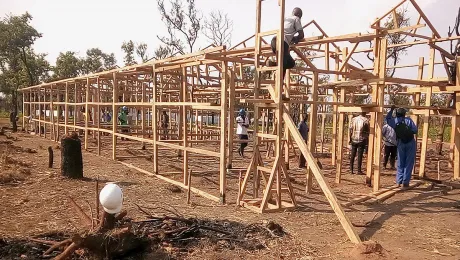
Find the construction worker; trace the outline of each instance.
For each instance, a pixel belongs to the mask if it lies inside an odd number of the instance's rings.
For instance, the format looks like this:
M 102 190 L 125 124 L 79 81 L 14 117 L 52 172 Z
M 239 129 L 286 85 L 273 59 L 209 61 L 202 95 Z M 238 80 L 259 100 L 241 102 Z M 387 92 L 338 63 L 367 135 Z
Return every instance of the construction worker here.
M 351 147 L 350 166 L 351 174 L 354 174 L 354 161 L 358 151 L 358 175 L 363 175 L 362 168 L 362 160 L 366 144 L 367 144 L 369 136 L 369 131 L 370 129 L 369 122 L 366 116 L 366 112 L 362 112 L 359 116 L 354 117 L 351 121 L 349 127 L 349 143 Z
M 161 126 L 163 134 L 163 139 L 165 140 L 169 139 L 168 136 L 169 118 L 168 113 L 167 115 L 166 111 L 164 111 L 162 112 L 161 121 Z
M 308 139 L 309 128 L 307 124 L 308 116 L 307 114 L 300 123 L 299 122 L 298 129 L 301 135 L 305 142 L 306 143 Z M 299 168 L 305 168 L 306 160 L 302 153 L 300 153 L 299 158 Z
M 125 106 L 124 105 L 118 115 L 118 124 L 122 126 L 121 131 L 123 133 L 129 133 L 128 122 L 128 112 L 129 112 L 128 108 Z M 124 140 L 123 136 L 121 139 Z
M 397 153 L 397 141 L 396 134 L 393 128 L 391 127 L 387 124 L 385 124 L 382 129 L 382 133 L 384 142 L 384 168 L 386 169 L 389 158 L 390 160 L 390 166 L 393 171 L 395 168 L 395 164 Z
M 408 187 L 411 179 L 412 171 L 414 166 L 416 153 L 416 141 L 414 136 L 418 131 L 417 127 L 411 118 L 405 116 L 407 111 L 403 108 L 398 108 L 396 111 L 396 118 L 393 118 L 393 111 L 397 108 L 393 105 L 390 110 L 386 117 L 387 124 L 395 130 L 397 141 L 397 150 L 398 162 L 397 169 L 396 182 L 398 186 L 403 185 L 403 187 Z
M 238 135 L 241 142 L 240 143 L 240 147 L 238 148 L 238 152 L 241 157 L 244 157 L 244 150 L 247 145 L 248 135 L 249 120 L 244 109 L 241 109 L 238 114 L 238 117 L 236 118 L 237 124 L 237 135 Z
M 284 21 L 284 42 L 283 65 L 283 80 L 287 69 L 295 68 L 295 61 L 290 54 L 289 46 L 296 44 L 300 41 L 304 39 L 304 35 L 303 28 L 301 23 L 301 19 L 303 15 L 303 11 L 297 7 L 293 9 L 292 16 L 286 17 Z M 275 35 L 271 42 L 271 47 L 274 54 L 276 54 L 277 50 L 277 39 Z M 269 66 L 275 66 L 278 64 L 268 59 L 267 64 Z

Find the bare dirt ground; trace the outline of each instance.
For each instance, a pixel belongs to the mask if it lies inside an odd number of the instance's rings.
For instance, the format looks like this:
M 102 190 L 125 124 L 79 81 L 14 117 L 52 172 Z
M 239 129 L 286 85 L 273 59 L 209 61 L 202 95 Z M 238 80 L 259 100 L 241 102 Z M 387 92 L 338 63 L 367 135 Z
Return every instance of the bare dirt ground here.
M 378 214 L 369 227 L 357 229 L 363 239 L 377 241 L 385 248 L 382 254 L 357 255 L 353 251 L 354 245 L 350 243 L 338 220 L 319 188 L 315 186 L 315 193 L 307 196 L 304 191 L 305 183 L 305 172 L 296 168 L 297 158 L 291 158 L 291 175 L 296 178 L 295 187 L 300 207 L 293 212 L 273 213 L 261 215 L 235 206 L 238 176 L 228 175 L 228 204 L 223 206 L 193 194 L 191 199 L 192 205 L 186 203 L 186 192 L 173 193 L 170 184 L 128 168 L 107 158 L 111 151 L 110 146 L 104 146 L 101 157 L 92 152 L 83 152 L 85 180 L 71 180 L 60 177 L 60 151 L 57 143 L 32 135 L 20 133 L 13 135 L 13 140 L 0 135 L 1 172 L 0 195 L 0 237 L 20 239 L 51 232 L 58 231 L 68 234 L 82 230 L 81 222 L 69 204 L 66 196 L 72 197 L 89 213 L 89 208 L 84 201 L 94 202 L 96 177 L 102 185 L 107 182 L 116 182 L 124 189 L 125 201 L 124 206 L 128 211 L 128 216 L 134 219 L 145 219 L 145 215 L 136 208 L 135 203 L 155 213 L 161 212 L 157 207 L 163 207 L 177 212 L 186 217 L 226 220 L 245 224 L 262 223 L 273 221 L 280 224 L 289 235 L 279 238 L 271 238 L 264 249 L 249 251 L 238 247 L 229 249 L 217 247 L 204 243 L 190 250 L 179 258 L 196 259 L 460 259 L 460 223 L 458 219 L 460 211 L 460 191 L 436 187 L 430 189 L 430 185 L 422 185 L 412 190 L 397 194 L 383 203 L 358 205 L 345 210 L 353 223 L 365 223 Z M 360 195 L 370 193 L 371 189 L 365 186 L 363 176 L 344 174 L 341 184 L 334 184 L 335 168 L 330 166 L 330 158 L 321 158 L 328 181 L 341 201 L 347 201 Z M 218 162 L 208 158 L 193 156 L 189 168 L 197 172 L 192 178 L 193 185 L 214 195 L 218 194 L 218 173 L 212 171 L 217 169 Z M 182 164 L 173 151 L 160 151 L 161 172 L 179 172 Z M 140 143 L 121 141 L 119 146 L 127 148 L 120 155 L 148 153 L 149 149 L 140 151 Z M 151 171 L 152 163 L 146 158 L 131 158 L 124 161 Z M 393 185 L 393 173 L 387 170 L 382 178 L 383 187 Z M 54 148 L 54 168 L 48 169 L 48 145 Z M 429 177 L 437 177 L 437 164 L 429 162 Z M 245 167 L 249 162 L 249 158 L 235 160 L 234 167 Z M 449 170 L 446 165 L 442 178 L 450 178 Z M 18 257 L 28 257 L 26 252 L 16 252 Z M 168 177 L 180 180 L 182 175 L 172 175 Z M 159 259 L 154 256 L 145 256 L 144 259 Z M 0 243 L 0 251 L 7 246 Z M 88 151 L 95 151 L 93 144 Z M 200 174 L 199 170 L 211 172 Z M 345 164 L 344 173 L 349 168 Z M 42 250 L 36 245 L 34 250 Z

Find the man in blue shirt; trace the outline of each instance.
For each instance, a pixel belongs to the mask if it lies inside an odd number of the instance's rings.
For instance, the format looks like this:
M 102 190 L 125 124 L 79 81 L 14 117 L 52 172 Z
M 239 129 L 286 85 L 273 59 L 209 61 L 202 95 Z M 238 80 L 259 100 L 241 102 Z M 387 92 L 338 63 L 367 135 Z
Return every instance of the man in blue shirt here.
M 418 131 L 417 127 L 411 118 L 405 116 L 407 111 L 403 108 L 398 108 L 396 111 L 396 118 L 393 118 L 393 111 L 397 108 L 393 105 L 390 110 L 386 117 L 387 124 L 395 130 L 397 138 L 397 150 L 398 160 L 396 181 L 398 186 L 402 184 L 404 187 L 408 187 L 411 178 L 412 172 L 414 166 L 416 153 L 416 141 L 414 136 Z

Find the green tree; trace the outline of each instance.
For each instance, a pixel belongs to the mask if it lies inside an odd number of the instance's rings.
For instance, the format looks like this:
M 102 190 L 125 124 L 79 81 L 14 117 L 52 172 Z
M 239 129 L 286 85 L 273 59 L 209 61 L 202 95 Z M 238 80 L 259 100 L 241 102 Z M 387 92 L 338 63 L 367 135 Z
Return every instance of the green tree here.
M 141 43 L 135 44 L 131 39 L 130 41 L 124 42 L 123 43 L 121 47 L 122 50 L 125 54 L 124 61 L 126 66 L 137 64 L 136 58 L 135 57 L 135 53 L 139 59 L 141 63 L 144 63 L 150 60 L 148 53 L 148 48 L 147 44 L 143 43 Z
M 154 53 L 154 57 L 156 60 L 160 60 L 165 59 L 169 57 L 173 56 L 173 51 L 170 47 L 166 46 L 164 46 L 160 45 L 155 51 Z
M 135 57 L 134 59 L 135 46 L 133 41 L 131 39 L 130 41 L 124 42 L 123 43 L 121 47 L 121 48 L 125 54 L 124 60 L 125 66 L 128 66 L 136 64 Z
M 83 70 L 83 60 L 76 56 L 75 52 L 68 51 L 64 53 L 60 53 L 56 60 L 56 64 L 53 70 L 54 73 L 52 79 L 53 81 L 63 79 L 76 77 L 81 75 Z
M 148 47 L 147 44 L 143 43 L 138 43 L 136 47 L 136 53 L 143 63 L 148 62 L 146 61 L 150 60 L 149 56 L 147 52 L 148 51 Z
M 44 54 L 36 54 L 32 47 L 35 41 L 42 36 L 30 23 L 32 16 L 28 13 L 17 16 L 8 16 L 0 21 L 0 92 L 11 98 L 12 107 L 13 112 L 18 116 L 18 107 L 19 99 L 18 90 L 25 86 L 35 85 L 48 78 L 49 64 L 46 62 Z M 13 120 L 13 131 L 17 131 L 17 125 L 15 120 Z
M 86 58 L 84 58 L 83 64 L 82 69 L 83 67 L 83 74 L 87 74 L 100 72 L 113 69 L 116 67 L 116 61 L 115 56 L 113 53 L 109 54 L 103 52 L 98 48 L 92 48 L 87 50 L 86 54 Z

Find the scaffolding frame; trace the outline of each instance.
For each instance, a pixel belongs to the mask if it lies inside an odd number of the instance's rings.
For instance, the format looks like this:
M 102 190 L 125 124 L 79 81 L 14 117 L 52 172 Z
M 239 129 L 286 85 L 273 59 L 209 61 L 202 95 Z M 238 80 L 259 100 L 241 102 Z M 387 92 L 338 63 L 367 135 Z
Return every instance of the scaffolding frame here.
M 450 162 L 453 168 L 453 179 L 460 179 L 460 60 L 436 44 L 460 39 L 456 37 L 442 38 L 414 0 L 404 0 L 372 24 L 373 33 L 364 34 L 360 33 L 329 37 L 316 21 L 308 22 L 303 28 L 316 28 L 321 35 L 307 38 L 291 48 L 307 66 L 288 70 L 285 83 L 282 79 L 283 30 L 261 32 L 261 0 L 256 0 L 256 34 L 227 50 L 226 46 L 210 47 L 198 52 L 54 82 L 23 88 L 23 126 L 27 117 L 31 116 L 39 135 L 56 141 L 71 131 L 83 131 L 84 149 L 95 149 L 98 156 L 104 148 L 112 149 L 112 160 L 123 159 L 116 152 L 120 150 L 118 138 L 137 141 L 152 148 L 152 171 L 146 171 L 127 163 L 123 164 L 184 188 L 189 188 L 190 170 L 188 164 L 190 154 L 200 154 L 218 160 L 219 194 L 211 194 L 191 186 L 191 191 L 214 201 L 226 204 L 227 176 L 232 170 L 234 144 L 239 142 L 234 135 L 235 107 L 249 108 L 255 123 L 253 134 L 253 158 L 244 172 L 237 199 L 239 205 L 260 213 L 286 210 L 297 206 L 289 175 L 289 156 L 298 152 L 303 154 L 308 163 L 306 192 L 311 193 L 313 178 L 318 183 L 351 241 L 357 243 L 361 241 L 317 164 L 317 137 L 320 136 L 320 152 L 324 151 L 325 117 L 332 116 L 332 131 L 331 164 L 336 166 L 336 182 L 340 184 L 343 171 L 345 123 L 352 113 L 369 112 L 371 128 L 368 149 L 367 182 L 376 191 L 380 190 L 382 129 L 385 109 L 391 106 L 384 104 L 388 85 L 399 84 L 405 89 L 399 95 L 409 95 L 412 99 L 411 111 L 414 121 L 418 124 L 420 116 L 424 118 L 421 145 L 419 176 L 425 177 L 428 139 L 429 117 L 444 116 L 452 119 Z M 429 46 L 429 60 L 426 64 L 422 56 L 417 64 L 388 66 L 387 51 L 398 46 L 419 46 Z M 170 179 L 159 169 L 160 149 L 177 150 L 183 159 L 182 171 L 183 181 Z M 382 19 L 396 17 L 396 9 L 406 3 L 414 7 L 420 17 L 415 25 L 389 30 L 379 26 Z M 310 126 L 321 125 L 319 136 L 316 127 L 311 127 L 308 142 L 304 141 L 297 129 L 292 112 L 293 105 L 300 106 L 297 116 L 301 118 L 308 113 Z M 430 106 L 432 95 L 438 93 L 455 95 L 455 108 Z M 119 108 L 125 106 L 137 115 L 129 127 L 118 125 L 116 118 Z M 386 76 L 386 69 L 417 68 L 417 79 Z M 359 68 L 351 64 L 354 56 L 371 52 L 374 56 L 373 67 Z M 266 38 L 277 35 L 277 67 L 265 67 L 265 61 L 274 55 Z M 389 45 L 385 37 L 389 34 L 404 34 L 418 40 L 396 45 Z M 457 83 L 453 86 L 448 66 L 452 63 L 457 64 Z M 285 0 L 279 0 L 280 13 L 279 28 L 284 28 Z M 203 124 L 203 118 L 219 114 L 218 126 Z M 159 121 L 164 110 L 171 120 L 167 130 L 163 128 Z M 360 95 L 370 95 L 369 104 L 354 104 L 354 98 Z M 435 65 L 443 65 L 446 77 L 434 78 Z M 322 75 L 333 75 L 335 80 L 320 84 L 318 78 Z M 111 145 L 101 143 L 101 136 L 112 136 Z M 113 114 L 109 123 L 102 120 L 104 112 Z M 430 31 L 429 36 L 416 32 L 427 26 Z M 373 48 L 358 48 L 369 41 L 373 41 Z M 259 148 L 264 146 L 268 149 L 264 159 Z M 210 144 L 218 144 L 218 151 L 208 149 Z M 254 70 L 254 78 L 246 76 L 250 70 Z M 435 61 L 436 52 L 440 54 L 442 61 Z M 306 55 L 307 51 L 321 53 L 312 56 Z M 423 95 L 426 101 L 424 106 L 419 103 Z M 246 189 L 252 181 L 252 194 Z M 96 147 L 89 140 L 90 136 L 96 140 Z M 339 44 L 351 44 L 341 48 Z M 273 4 L 273 0 L 263 4 Z

